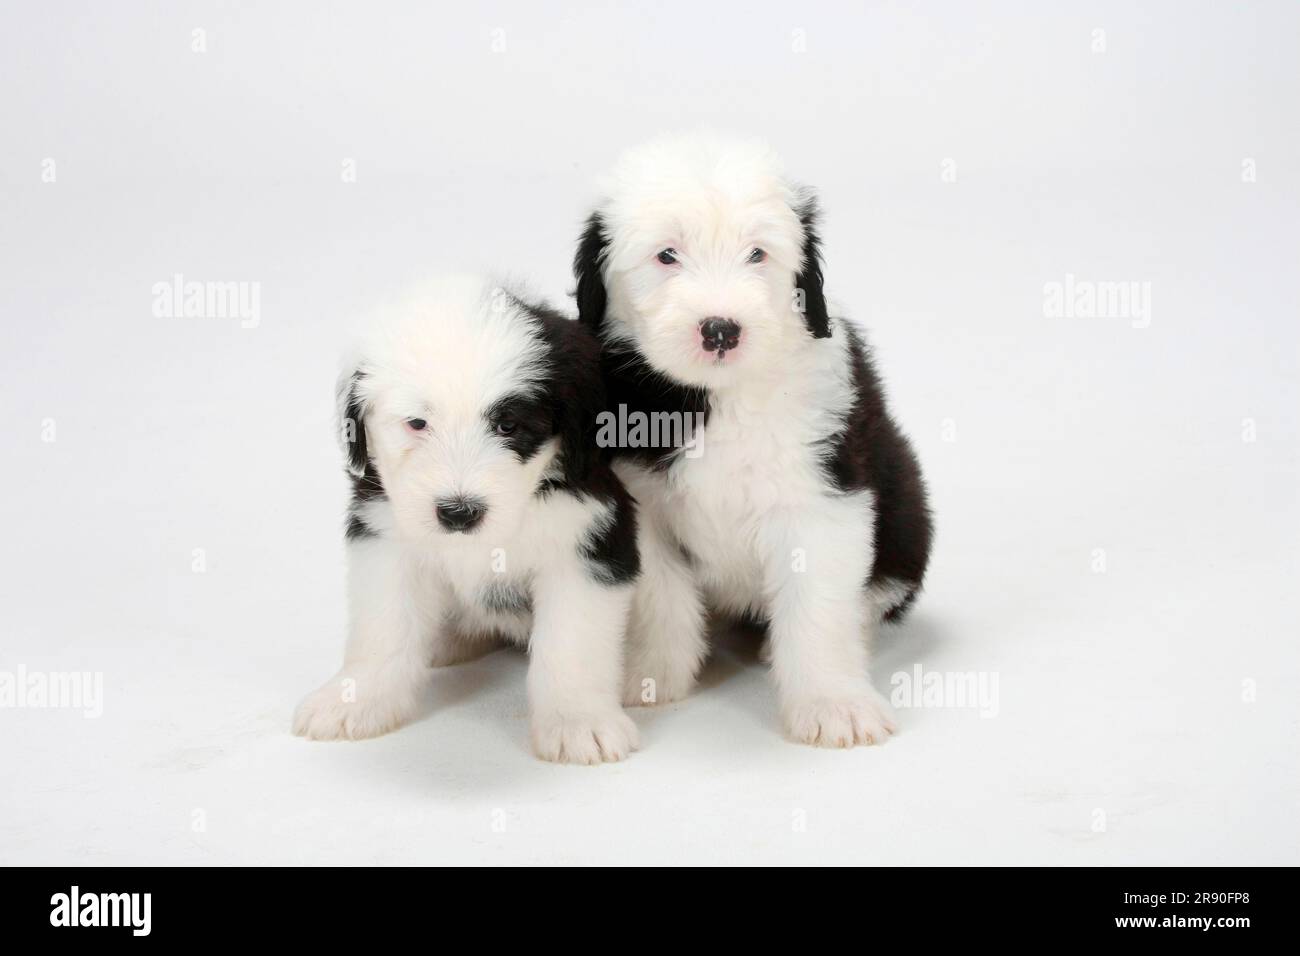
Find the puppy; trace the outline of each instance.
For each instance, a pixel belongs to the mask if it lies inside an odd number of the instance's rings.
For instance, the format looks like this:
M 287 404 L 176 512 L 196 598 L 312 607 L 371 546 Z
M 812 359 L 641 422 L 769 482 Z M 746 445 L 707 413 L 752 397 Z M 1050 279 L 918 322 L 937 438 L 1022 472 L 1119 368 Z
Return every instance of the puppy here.
M 785 727 L 794 741 L 840 747 L 881 741 L 896 729 L 888 707 L 868 678 L 868 641 L 879 619 L 897 620 L 918 595 L 928 561 L 933 529 L 918 461 L 890 415 L 866 344 L 851 324 L 829 314 L 824 295 L 815 197 L 787 181 L 775 156 L 758 143 L 707 135 L 661 139 L 626 153 L 617 163 L 574 259 L 580 321 L 600 336 L 610 405 L 628 415 L 687 416 L 697 422 L 691 455 L 681 446 L 620 448 L 615 468 L 639 503 L 641 523 L 651 529 L 629 640 L 626 700 L 645 701 L 642 686 L 654 685 L 660 702 L 688 693 L 706 651 L 700 598 L 682 589 L 674 566 L 684 555 L 710 609 L 767 622 L 769 655 Z
M 622 642 L 639 565 L 634 504 L 608 465 L 595 456 L 593 421 L 602 401 L 598 342 L 575 321 L 481 280 L 453 279 L 436 283 L 383 316 L 341 381 L 339 396 L 344 443 L 353 492 L 347 527 L 349 622 L 344 664 L 338 674 L 302 701 L 293 720 L 294 732 L 315 739 L 363 738 L 383 734 L 409 721 L 420 709 L 430 667 L 459 662 L 490 649 L 499 637 L 528 646 L 531 656 L 527 680 L 533 747 L 543 759 L 588 764 L 622 759 L 637 746 L 637 731 L 620 704 Z

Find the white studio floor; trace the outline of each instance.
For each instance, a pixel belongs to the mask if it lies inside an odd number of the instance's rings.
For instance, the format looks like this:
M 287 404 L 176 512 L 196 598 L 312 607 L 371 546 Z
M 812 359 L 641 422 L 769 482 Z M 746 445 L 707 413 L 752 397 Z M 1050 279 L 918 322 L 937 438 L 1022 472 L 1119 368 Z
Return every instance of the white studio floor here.
M 20 82 L 1 99 L 0 400 L 7 464 L 0 472 L 0 672 L 101 672 L 103 716 L 34 706 L 0 708 L 0 863 L 139 864 L 426 863 L 1297 864 L 1299 618 L 1300 134 L 1294 121 L 1296 11 L 1277 4 L 1188 17 L 1175 5 L 1097 7 L 1110 47 L 1090 52 L 1091 18 L 1009 5 L 978 15 L 959 6 L 936 18 L 892 8 L 807 14 L 808 52 L 801 60 L 770 55 L 763 31 L 790 32 L 775 6 L 674 39 L 669 20 L 639 25 L 613 11 L 551 24 L 539 10 L 511 13 L 505 59 L 484 55 L 492 25 L 412 11 L 412 23 L 369 23 L 365 11 L 231 11 L 195 4 L 143 14 L 24 12 L 32 21 L 0 37 L 0 56 Z M 939 535 L 927 591 L 906 623 L 882 634 L 874 676 L 887 693 L 895 674 L 980 675 L 997 694 L 992 707 L 902 707 L 900 735 L 883 747 L 832 753 L 781 740 L 773 690 L 746 634 L 723 634 L 698 694 L 683 703 L 636 713 L 643 749 L 623 764 L 592 768 L 544 765 L 528 753 L 522 655 L 505 651 L 438 674 L 424 720 L 378 741 L 312 744 L 288 735 L 293 704 L 337 668 L 342 644 L 342 518 L 347 490 L 333 436 L 332 383 L 355 316 L 415 278 L 437 271 L 502 266 L 564 304 L 572 245 L 598 173 L 620 148 L 661 129 L 708 122 L 765 134 L 826 203 L 827 290 L 870 330 L 898 418 L 913 438 L 931 484 Z M 157 317 L 150 289 L 175 277 L 259 283 L 258 321 Z M 1043 305 L 1047 282 L 1148 282 L 1150 319 L 1053 317 Z M 657 96 L 681 69 L 670 57 L 707 62 L 671 106 Z M 203 23 L 212 43 L 205 59 L 189 50 L 190 27 Z M 586 29 L 631 37 L 616 49 L 583 40 Z M 343 159 L 356 158 L 357 182 L 339 182 Z M 57 181 L 41 182 L 45 157 L 57 159 Z

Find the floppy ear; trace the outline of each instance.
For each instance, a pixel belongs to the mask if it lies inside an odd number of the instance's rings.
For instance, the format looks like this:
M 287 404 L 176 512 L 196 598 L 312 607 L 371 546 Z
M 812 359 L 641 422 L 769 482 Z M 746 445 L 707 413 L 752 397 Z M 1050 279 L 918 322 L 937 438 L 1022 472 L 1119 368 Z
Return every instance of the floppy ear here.
M 607 296 L 602 274 L 601 262 L 608 244 L 604 231 L 604 225 L 599 213 L 593 213 L 588 219 L 574 258 L 574 271 L 577 282 L 575 295 L 580 323 L 598 333 L 603 325 L 607 303 Z
M 338 387 L 339 433 L 345 455 L 348 474 L 358 478 L 364 476 L 369 464 L 367 439 L 364 422 L 367 406 L 360 387 L 364 374 L 361 370 L 357 369 L 345 374 L 341 379 Z
M 804 231 L 804 239 L 802 251 L 803 266 L 796 279 L 796 289 L 800 291 L 795 304 L 802 312 L 804 321 L 812 338 L 831 338 L 830 322 L 823 289 L 822 259 L 817 224 L 819 212 L 815 196 L 808 192 L 797 211 Z

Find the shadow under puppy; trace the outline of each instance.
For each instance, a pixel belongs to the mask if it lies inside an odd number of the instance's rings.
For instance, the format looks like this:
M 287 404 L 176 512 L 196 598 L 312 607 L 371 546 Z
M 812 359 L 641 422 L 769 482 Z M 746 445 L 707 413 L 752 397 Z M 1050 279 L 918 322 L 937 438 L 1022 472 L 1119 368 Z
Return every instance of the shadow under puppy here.
M 579 323 L 482 280 L 460 277 L 436 282 L 388 313 L 374 326 L 339 387 L 344 444 L 354 491 L 347 529 L 349 622 L 344 664 L 338 674 L 301 701 L 293 720 L 294 733 L 316 739 L 366 738 L 398 728 L 417 713 L 431 668 L 476 657 L 502 638 L 528 646 L 531 656 L 527 680 L 533 748 L 543 759 L 588 764 L 621 759 L 637 747 L 636 727 L 620 707 L 622 643 L 639 564 L 634 502 L 595 449 L 593 422 L 603 402 L 598 343 Z

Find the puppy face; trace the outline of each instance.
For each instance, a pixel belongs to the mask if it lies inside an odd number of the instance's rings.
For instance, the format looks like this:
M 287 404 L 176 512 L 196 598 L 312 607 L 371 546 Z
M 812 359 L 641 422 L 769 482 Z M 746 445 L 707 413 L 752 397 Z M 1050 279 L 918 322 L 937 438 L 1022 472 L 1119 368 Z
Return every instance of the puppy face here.
M 344 422 L 363 424 L 349 444 L 349 466 L 355 476 L 374 470 L 391 504 L 397 532 L 405 538 L 448 542 L 482 534 L 498 541 L 517 530 L 529 501 L 545 477 L 563 472 L 561 449 L 566 426 L 555 390 L 555 345 L 540 318 L 511 295 L 476 280 L 451 280 L 434 285 L 384 316 L 343 385 Z
M 809 338 L 827 334 L 811 198 L 787 185 L 776 158 L 762 146 L 745 141 L 697 136 L 656 141 L 625 154 L 606 184 L 607 199 L 592 220 L 577 261 L 580 315 L 608 338 L 632 343 L 655 369 L 682 384 L 715 388 L 780 364 L 783 356 Z M 592 303 L 592 282 L 601 282 L 600 303 Z M 815 281 L 812 314 L 807 286 Z

